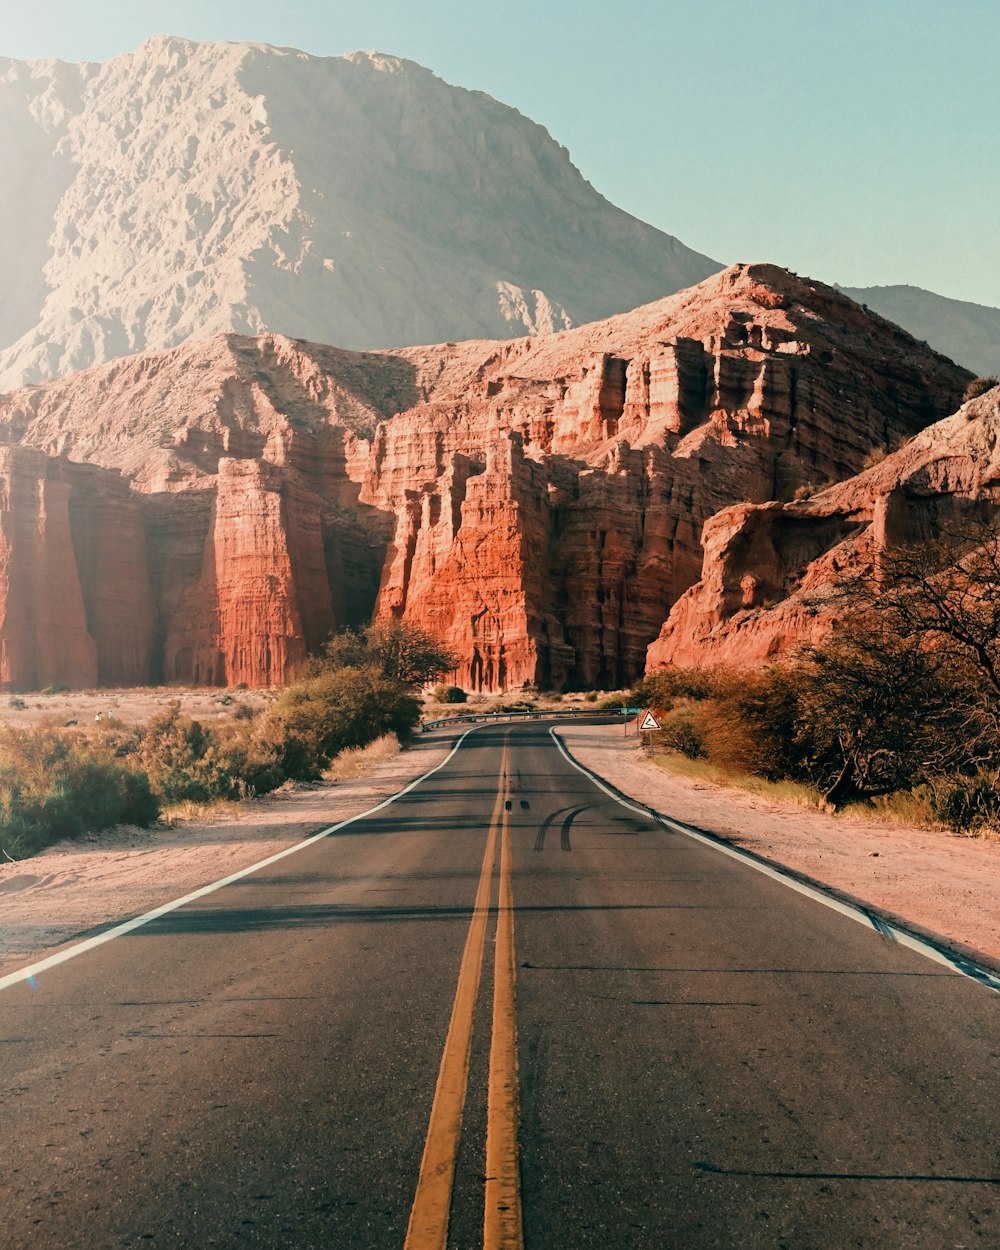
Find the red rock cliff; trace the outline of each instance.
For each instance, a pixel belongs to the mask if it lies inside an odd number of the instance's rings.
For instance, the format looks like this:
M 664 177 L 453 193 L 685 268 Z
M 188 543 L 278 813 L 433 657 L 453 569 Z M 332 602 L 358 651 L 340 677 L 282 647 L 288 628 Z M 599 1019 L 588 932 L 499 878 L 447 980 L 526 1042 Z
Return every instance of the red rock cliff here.
M 92 466 L 69 463 L 26 448 L 0 446 L 0 683 L 9 688 L 35 688 L 53 685 L 137 684 L 148 679 L 153 646 L 154 614 L 148 579 L 144 531 L 139 506 L 119 474 Z
M 679 599 L 648 654 L 649 666 L 721 663 L 732 667 L 751 666 L 786 655 L 801 642 L 820 642 L 838 623 L 844 607 L 830 592 L 842 568 L 876 575 L 880 554 L 896 547 L 933 539 L 964 524 L 973 512 L 995 525 L 1000 521 L 1000 389 L 995 389 L 948 418 L 929 427 L 872 468 L 805 501 L 729 507 L 709 520 L 704 531 L 705 553 L 701 579 Z
M 801 485 L 823 486 L 857 473 L 872 448 L 896 445 L 955 407 L 968 374 L 831 289 L 765 265 L 734 267 L 692 289 L 624 316 L 539 339 L 451 344 L 392 352 L 352 353 L 272 336 L 252 340 L 231 335 L 127 360 L 0 399 L 0 438 L 53 455 L 54 482 L 78 470 L 120 469 L 119 497 L 67 511 L 89 636 L 97 650 L 100 680 L 285 681 L 330 629 L 377 614 L 401 616 L 439 633 L 462 657 L 457 677 L 468 687 L 619 685 L 636 677 L 672 605 L 699 577 L 705 520 L 735 501 L 788 500 Z M 132 640 L 114 656 L 110 645 L 126 585 L 137 586 Z M 45 645 L 77 657 L 62 666 L 93 677 L 69 623 Z M 130 556 L 100 556 L 85 533 L 118 529 Z M 17 651 L 4 680 L 33 684 L 37 668 Z M 33 504 L 18 494 L 10 525 L 32 529 Z M 29 597 L 13 582 L 11 612 L 24 614 Z

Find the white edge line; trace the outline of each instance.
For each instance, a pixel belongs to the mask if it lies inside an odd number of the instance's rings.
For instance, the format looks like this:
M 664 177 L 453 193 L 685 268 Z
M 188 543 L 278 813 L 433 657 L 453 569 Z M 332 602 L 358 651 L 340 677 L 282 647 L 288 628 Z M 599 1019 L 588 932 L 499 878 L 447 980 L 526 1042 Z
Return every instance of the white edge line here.
M 599 776 L 572 757 L 553 726 L 549 732 L 567 762 L 588 778 L 605 794 L 626 809 L 648 818 L 652 817 L 660 823 L 750 867 L 766 876 L 811 899 L 972 980 L 1000 993 L 1000 975 L 988 968 L 950 952 L 881 919 L 877 921 L 862 908 L 844 901 L 816 887 L 801 881 L 745 851 L 708 836 L 695 829 L 647 807 L 640 807 L 625 800 L 606 785 Z
M 437 765 L 415 779 L 403 788 L 374 806 L 328 827 L 298 843 L 216 881 L 201 887 L 181 897 L 106 930 L 43 959 L 0 977 L 0 991 L 23 982 L 145 925 L 161 917 L 296 853 L 335 832 L 388 806 L 408 793 L 447 764 L 459 750 L 466 737 L 484 726 L 478 725 L 467 730 L 455 743 L 448 755 Z

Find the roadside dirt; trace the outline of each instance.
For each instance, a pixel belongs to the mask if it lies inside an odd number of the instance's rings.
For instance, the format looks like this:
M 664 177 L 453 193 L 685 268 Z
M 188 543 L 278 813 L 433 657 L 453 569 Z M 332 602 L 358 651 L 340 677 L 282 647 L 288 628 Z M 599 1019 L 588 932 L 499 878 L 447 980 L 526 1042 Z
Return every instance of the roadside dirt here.
M 568 724 L 558 730 L 572 756 L 624 793 L 661 813 L 714 834 L 765 859 L 790 868 L 919 931 L 939 937 L 959 951 L 982 954 L 989 963 L 1000 967 L 1000 841 L 961 837 L 937 831 L 836 816 L 804 807 L 771 801 L 746 792 L 670 775 L 646 759 L 634 738 L 622 739 L 620 727 Z

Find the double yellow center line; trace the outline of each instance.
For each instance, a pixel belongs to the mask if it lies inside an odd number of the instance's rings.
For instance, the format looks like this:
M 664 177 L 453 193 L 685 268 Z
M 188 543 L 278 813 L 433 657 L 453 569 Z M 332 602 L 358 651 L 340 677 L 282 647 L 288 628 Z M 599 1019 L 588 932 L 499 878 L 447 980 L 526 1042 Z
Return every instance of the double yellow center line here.
M 509 824 L 510 782 L 510 745 L 505 740 L 498 787 L 470 927 L 463 954 L 454 1004 L 437 1082 L 421 1166 L 404 1250 L 446 1250 L 454 1176 L 469 1076 L 475 1008 L 481 977 L 498 840 L 500 845 L 500 876 L 497 912 L 492 1032 L 489 1071 L 484 1228 L 484 1250 L 523 1250 L 523 1236 L 518 1151 L 518 1094 L 514 933 Z

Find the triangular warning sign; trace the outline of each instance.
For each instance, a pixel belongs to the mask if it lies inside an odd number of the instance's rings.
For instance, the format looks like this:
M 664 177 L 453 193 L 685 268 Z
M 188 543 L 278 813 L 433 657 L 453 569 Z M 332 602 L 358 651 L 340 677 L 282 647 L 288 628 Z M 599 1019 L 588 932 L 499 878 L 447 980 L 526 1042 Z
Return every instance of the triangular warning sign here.
M 642 716 L 639 725 L 639 731 L 655 731 L 660 729 L 661 727 L 655 715 L 647 709 Z

